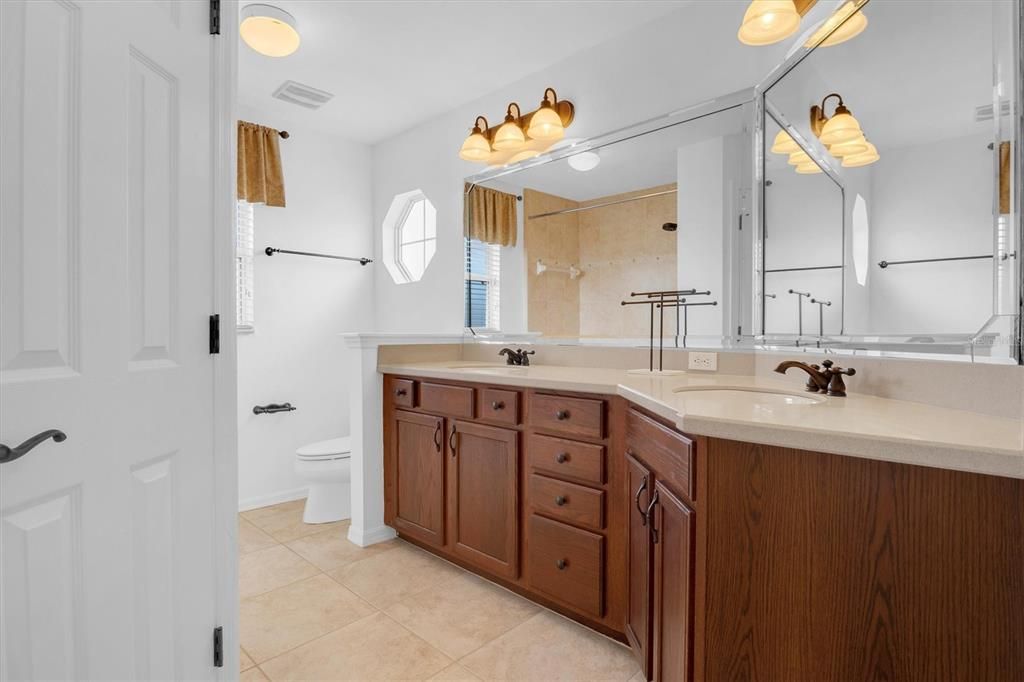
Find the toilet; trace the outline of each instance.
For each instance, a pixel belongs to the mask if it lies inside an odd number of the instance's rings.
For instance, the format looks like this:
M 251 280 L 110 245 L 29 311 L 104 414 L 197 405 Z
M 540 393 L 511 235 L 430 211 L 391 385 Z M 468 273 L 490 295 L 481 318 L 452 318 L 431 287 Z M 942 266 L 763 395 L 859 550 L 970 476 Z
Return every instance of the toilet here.
M 332 522 L 350 518 L 350 462 L 351 448 L 349 436 L 312 443 L 296 450 L 295 469 L 298 476 L 308 483 L 308 491 L 303 518 L 304 523 L 315 524 Z

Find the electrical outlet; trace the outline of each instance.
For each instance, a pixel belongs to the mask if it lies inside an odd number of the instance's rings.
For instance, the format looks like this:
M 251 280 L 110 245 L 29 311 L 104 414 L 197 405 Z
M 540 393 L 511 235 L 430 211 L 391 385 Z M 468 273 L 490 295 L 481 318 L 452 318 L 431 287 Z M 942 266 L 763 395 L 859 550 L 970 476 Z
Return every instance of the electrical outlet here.
M 711 352 L 690 352 L 688 355 L 688 369 L 692 370 L 713 371 L 717 371 L 717 353 Z

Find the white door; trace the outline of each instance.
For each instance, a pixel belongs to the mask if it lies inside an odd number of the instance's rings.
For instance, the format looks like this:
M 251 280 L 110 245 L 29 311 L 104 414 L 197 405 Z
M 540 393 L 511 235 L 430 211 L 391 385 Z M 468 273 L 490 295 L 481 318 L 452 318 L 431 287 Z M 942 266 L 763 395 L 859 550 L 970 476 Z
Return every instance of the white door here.
M 208 352 L 207 318 L 214 309 L 211 80 L 213 40 L 208 31 L 208 3 L 194 0 L 1 0 L 2 75 L 0 137 L 2 148 L 2 233 L 0 237 L 0 442 L 12 448 L 46 429 L 60 429 L 66 441 L 47 440 L 21 458 L 0 465 L 0 542 L 2 546 L 2 678 L 7 679 L 207 679 L 215 676 L 212 660 L 215 599 L 213 357 Z

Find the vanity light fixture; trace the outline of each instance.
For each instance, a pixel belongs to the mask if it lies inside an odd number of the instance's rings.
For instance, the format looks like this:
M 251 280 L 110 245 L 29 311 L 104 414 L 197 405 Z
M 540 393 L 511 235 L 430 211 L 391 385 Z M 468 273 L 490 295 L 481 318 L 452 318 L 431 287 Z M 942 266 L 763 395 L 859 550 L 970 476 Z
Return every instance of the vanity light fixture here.
M 802 151 L 798 144 L 786 130 L 780 130 L 775 137 L 770 151 L 777 154 L 793 154 L 791 153 Z
M 790 153 L 788 161 L 789 165 L 797 166 L 808 163 L 813 163 L 813 161 L 809 155 L 803 150 L 798 150 L 798 151 Z
M 301 43 L 295 18 L 290 14 L 272 5 L 260 4 L 251 4 L 244 7 L 241 12 L 242 19 L 239 28 L 240 36 L 247 45 L 258 53 L 272 57 L 283 57 L 294 53 Z
M 508 105 L 503 123 L 495 129 L 490 128 L 485 117 L 478 115 L 469 136 L 464 140 L 459 153 L 460 158 L 493 166 L 514 163 L 537 156 L 564 137 L 566 129 L 574 119 L 574 105 L 569 100 L 559 100 L 554 88 L 546 88 L 540 107 L 536 110 L 523 115 L 518 104 L 514 102 Z
M 842 166 L 848 168 L 862 167 L 878 161 L 880 157 L 873 143 L 867 142 L 867 149 L 863 152 L 857 154 L 853 154 L 843 157 Z
M 585 151 L 568 157 L 568 165 L 573 169 L 577 171 L 584 172 L 589 171 L 595 168 L 600 164 L 601 158 L 597 152 L 591 151 Z
M 874 146 L 866 138 L 857 120 L 845 105 L 841 96 L 837 93 L 831 93 L 822 100 L 821 105 L 813 105 L 810 110 L 810 128 L 833 156 L 843 159 L 843 167 L 859 167 L 875 162 L 880 158 Z M 832 116 L 828 117 L 825 113 L 826 102 L 832 98 L 836 98 L 838 103 Z M 852 160 L 847 164 L 847 158 Z
M 802 18 L 816 5 L 817 0 L 752 0 L 744 14 L 737 36 L 741 43 L 753 46 L 762 46 L 776 43 L 790 37 L 799 30 Z M 808 49 L 817 45 L 823 47 L 838 45 L 860 34 L 867 27 L 867 19 L 859 9 L 868 0 L 849 0 L 820 25 L 805 44 Z

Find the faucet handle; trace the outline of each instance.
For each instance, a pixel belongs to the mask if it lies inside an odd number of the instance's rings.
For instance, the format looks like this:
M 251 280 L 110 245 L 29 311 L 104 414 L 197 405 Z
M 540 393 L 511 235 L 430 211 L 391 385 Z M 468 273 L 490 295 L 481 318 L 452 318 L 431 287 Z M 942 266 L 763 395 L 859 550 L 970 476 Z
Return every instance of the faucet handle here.
M 840 397 L 846 396 L 846 387 L 842 376 L 852 376 L 856 374 L 855 368 L 844 369 L 840 367 L 836 367 L 827 369 L 829 380 L 827 394 L 831 396 Z

